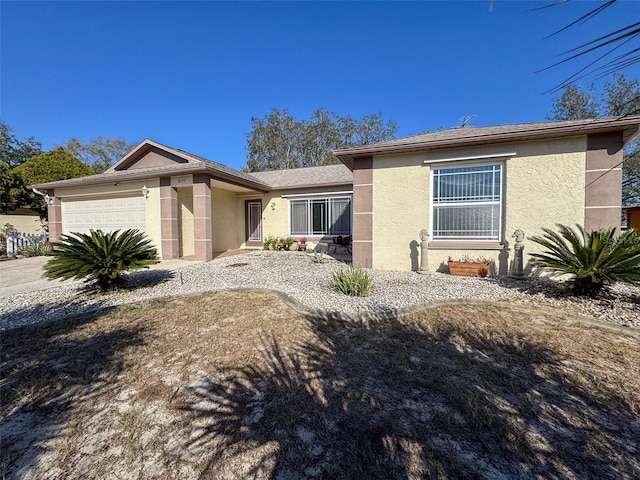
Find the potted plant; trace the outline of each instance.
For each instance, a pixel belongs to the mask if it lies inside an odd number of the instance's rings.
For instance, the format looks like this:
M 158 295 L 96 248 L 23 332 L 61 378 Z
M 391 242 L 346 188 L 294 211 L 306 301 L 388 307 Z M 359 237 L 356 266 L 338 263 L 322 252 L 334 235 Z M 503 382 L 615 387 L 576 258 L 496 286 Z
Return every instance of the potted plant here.
M 307 247 L 307 237 L 300 237 L 299 240 L 299 250 L 302 251 L 306 251 Z
M 283 237 L 279 237 L 277 243 L 277 250 L 280 251 L 284 250 L 285 248 L 285 238 Z
M 486 277 L 489 273 L 491 269 L 491 260 L 483 257 L 473 258 L 465 254 L 460 260 L 453 260 L 450 256 L 448 262 L 449 274 L 457 276 Z
M 285 249 L 288 250 L 296 250 L 297 248 L 297 244 L 294 240 L 294 239 L 288 236 L 284 240 Z M 295 248 L 294 246 L 295 243 Z

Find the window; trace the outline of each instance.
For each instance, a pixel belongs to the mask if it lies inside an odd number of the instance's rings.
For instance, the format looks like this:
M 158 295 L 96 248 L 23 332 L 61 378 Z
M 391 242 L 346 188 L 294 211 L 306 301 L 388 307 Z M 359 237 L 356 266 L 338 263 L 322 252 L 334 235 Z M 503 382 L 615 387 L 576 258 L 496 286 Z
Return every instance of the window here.
M 290 199 L 290 235 L 351 235 L 351 197 L 334 197 L 330 198 Z
M 500 241 L 502 210 L 502 164 L 491 164 L 460 167 L 438 168 L 433 170 L 432 183 L 432 231 L 434 240 L 471 240 Z

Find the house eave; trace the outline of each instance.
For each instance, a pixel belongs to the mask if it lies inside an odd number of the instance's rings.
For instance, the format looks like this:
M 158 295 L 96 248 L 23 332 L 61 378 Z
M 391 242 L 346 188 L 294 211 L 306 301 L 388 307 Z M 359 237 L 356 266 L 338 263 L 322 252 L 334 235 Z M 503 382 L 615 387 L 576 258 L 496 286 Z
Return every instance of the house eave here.
M 265 193 L 271 190 L 269 186 L 258 182 L 252 182 L 248 180 L 236 177 L 225 172 L 221 172 L 214 167 L 203 162 L 181 165 L 177 167 L 173 166 L 165 168 L 161 168 L 151 171 L 146 171 L 124 170 L 90 176 L 32 185 L 39 190 L 51 190 L 57 188 L 102 185 L 116 182 L 140 180 L 189 174 L 205 174 L 217 180 Z
M 333 154 L 352 170 L 354 160 L 358 158 L 402 154 L 493 144 L 509 143 L 556 138 L 583 136 L 591 134 L 622 131 L 625 145 L 631 141 L 639 134 L 640 122 L 640 115 L 627 117 L 595 119 L 580 121 L 562 125 L 552 122 L 546 124 L 536 124 L 529 129 L 514 131 L 482 133 L 473 136 L 474 130 L 469 128 L 470 135 L 463 137 L 459 137 L 418 141 L 408 138 L 406 142 L 398 141 L 391 144 L 377 144 L 334 150 Z

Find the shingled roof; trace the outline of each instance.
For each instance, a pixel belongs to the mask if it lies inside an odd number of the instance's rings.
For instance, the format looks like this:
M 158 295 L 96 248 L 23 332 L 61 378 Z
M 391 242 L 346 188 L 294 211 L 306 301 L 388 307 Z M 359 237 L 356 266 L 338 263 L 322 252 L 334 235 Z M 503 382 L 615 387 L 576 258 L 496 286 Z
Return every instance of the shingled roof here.
M 353 182 L 353 174 L 345 165 L 341 164 L 333 165 L 321 166 L 282 170 L 275 170 L 260 172 L 254 172 L 250 174 L 260 181 L 271 186 L 274 189 L 282 189 L 303 188 L 323 186 L 342 185 L 351 185 Z
M 472 127 L 456 128 L 407 137 L 374 144 L 335 150 L 334 155 L 351 168 L 354 158 L 378 155 L 383 155 L 450 148 L 552 138 L 567 137 L 615 131 L 623 131 L 625 143 L 637 134 L 640 123 L 640 116 L 629 116 L 625 117 L 609 117 L 579 120 L 540 122 L 481 127 Z
M 64 187 L 105 184 L 131 180 L 140 180 L 153 177 L 164 176 L 171 176 L 197 173 L 209 175 L 213 178 L 226 182 L 264 192 L 277 189 L 309 188 L 352 184 L 352 173 L 344 164 L 273 171 L 249 173 L 237 170 L 224 165 L 179 149 L 172 148 L 150 140 L 146 140 L 102 174 L 57 181 L 34 185 L 36 189 L 45 190 Z M 130 164 L 142 153 L 151 148 L 158 148 L 183 159 L 185 163 L 129 169 Z

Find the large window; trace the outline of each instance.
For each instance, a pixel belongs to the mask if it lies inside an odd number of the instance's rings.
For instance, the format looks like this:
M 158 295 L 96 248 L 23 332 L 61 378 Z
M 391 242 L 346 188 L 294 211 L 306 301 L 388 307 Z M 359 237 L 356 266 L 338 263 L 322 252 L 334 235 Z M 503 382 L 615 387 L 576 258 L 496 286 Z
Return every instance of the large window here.
M 320 198 L 290 199 L 290 235 L 351 235 L 351 197 L 332 197 L 330 198 Z
M 432 185 L 432 231 L 434 240 L 491 240 L 500 241 L 502 210 L 502 164 L 491 164 L 490 165 L 458 167 L 452 168 L 438 168 L 433 170 Z

